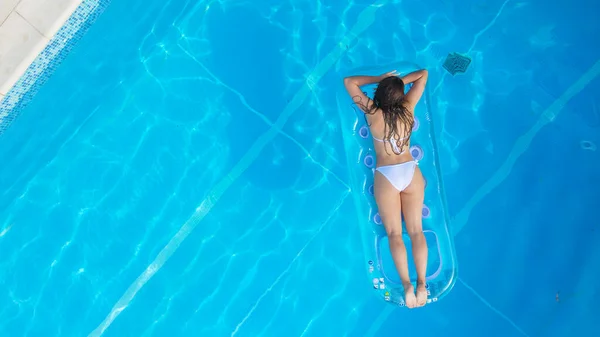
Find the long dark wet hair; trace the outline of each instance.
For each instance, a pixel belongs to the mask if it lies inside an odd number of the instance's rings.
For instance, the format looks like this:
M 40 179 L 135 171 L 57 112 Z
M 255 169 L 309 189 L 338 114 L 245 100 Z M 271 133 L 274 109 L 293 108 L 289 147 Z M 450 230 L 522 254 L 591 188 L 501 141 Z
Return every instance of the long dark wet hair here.
M 404 90 L 405 86 L 401 78 L 397 76 L 389 76 L 379 82 L 374 94 L 371 104 L 363 105 L 362 102 L 357 102 L 366 114 L 374 114 L 379 109 L 381 109 L 385 123 L 384 128 L 384 144 L 387 154 L 387 142 L 393 139 L 396 141 L 397 148 L 402 152 L 403 148 L 409 143 L 414 122 L 414 118 L 411 112 L 407 107 Z M 404 125 L 404 129 L 399 131 L 398 124 Z M 393 152 L 398 155 L 402 153 L 396 153 L 392 147 Z

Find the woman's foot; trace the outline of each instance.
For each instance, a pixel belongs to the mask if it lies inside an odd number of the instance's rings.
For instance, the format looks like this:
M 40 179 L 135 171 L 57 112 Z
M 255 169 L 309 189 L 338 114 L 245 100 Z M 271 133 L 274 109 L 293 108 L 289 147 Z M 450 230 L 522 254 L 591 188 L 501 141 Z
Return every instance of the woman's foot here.
M 425 305 L 427 301 L 427 290 L 425 284 L 426 283 L 419 283 L 417 287 L 416 298 L 416 305 L 420 307 Z
M 408 308 L 413 308 L 417 306 L 417 298 L 415 297 L 414 288 L 412 284 L 410 283 L 404 283 L 403 286 L 404 287 L 405 303 Z

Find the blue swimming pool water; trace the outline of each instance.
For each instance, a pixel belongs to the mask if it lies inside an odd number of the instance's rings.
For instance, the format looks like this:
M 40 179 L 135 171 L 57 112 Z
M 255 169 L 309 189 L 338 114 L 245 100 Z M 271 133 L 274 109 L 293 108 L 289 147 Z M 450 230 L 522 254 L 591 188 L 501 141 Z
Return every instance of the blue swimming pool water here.
M 113 1 L 0 138 L 0 335 L 5 336 L 346 336 L 391 336 L 417 334 L 424 336 L 551 336 L 594 335 L 600 333 L 599 230 L 594 211 L 600 204 L 599 179 L 600 109 L 600 47 L 595 42 L 600 26 L 595 17 L 599 6 L 590 2 L 446 1 L 272 2 Z M 430 88 L 439 126 L 440 155 L 459 267 L 457 283 L 444 299 L 415 311 L 390 306 L 373 295 L 364 272 L 360 232 L 349 183 L 335 99 L 341 74 L 359 66 L 390 63 L 400 58 L 422 64 L 430 70 Z M 466 74 L 451 77 L 440 67 L 449 52 L 462 52 L 474 59 Z

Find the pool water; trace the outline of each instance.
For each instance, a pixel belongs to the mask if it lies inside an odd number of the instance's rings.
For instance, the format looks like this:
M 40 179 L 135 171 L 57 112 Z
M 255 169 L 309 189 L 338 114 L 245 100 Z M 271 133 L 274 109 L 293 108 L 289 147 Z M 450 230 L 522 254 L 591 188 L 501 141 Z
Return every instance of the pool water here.
M 600 26 L 596 19 L 599 5 L 590 2 L 448 1 L 439 0 L 354 2 L 294 1 L 169 1 L 113 0 L 0 139 L 0 336 L 346 336 L 564 336 L 600 334 L 600 271 L 600 228 L 593 211 L 599 207 L 600 137 L 600 46 L 595 42 Z M 430 69 L 430 90 L 459 273 L 454 288 L 442 300 L 417 310 L 395 307 L 374 296 L 363 263 L 360 228 L 350 186 L 336 100 L 342 73 L 361 66 L 393 63 L 401 59 L 417 63 Z M 448 53 L 464 53 L 473 59 L 466 73 L 452 76 L 441 67 Z

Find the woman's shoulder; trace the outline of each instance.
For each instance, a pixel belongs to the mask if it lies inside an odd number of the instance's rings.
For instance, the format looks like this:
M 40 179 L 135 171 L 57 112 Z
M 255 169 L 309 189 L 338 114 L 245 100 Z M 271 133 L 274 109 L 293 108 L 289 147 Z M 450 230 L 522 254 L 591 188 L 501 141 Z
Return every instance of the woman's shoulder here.
M 415 107 L 412 103 L 408 101 L 404 101 L 402 104 L 402 105 L 406 110 L 412 114 L 414 114 L 414 111 Z
M 383 115 L 381 109 L 377 108 L 376 108 L 369 113 L 365 113 L 366 118 L 369 123 L 370 124 L 371 124 L 380 120 L 383 120 Z

